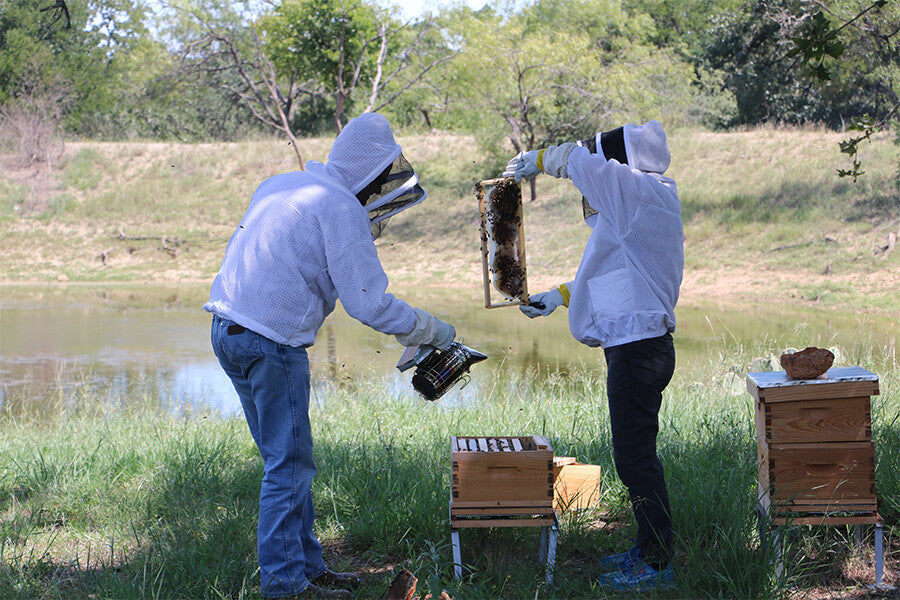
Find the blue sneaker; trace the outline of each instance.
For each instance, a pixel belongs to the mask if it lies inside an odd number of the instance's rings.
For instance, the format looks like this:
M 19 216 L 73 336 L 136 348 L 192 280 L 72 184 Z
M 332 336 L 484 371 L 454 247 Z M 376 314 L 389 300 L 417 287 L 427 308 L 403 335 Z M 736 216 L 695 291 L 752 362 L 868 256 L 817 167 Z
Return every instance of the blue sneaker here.
M 632 564 L 640 561 L 639 549 L 636 545 L 625 552 L 603 556 L 598 559 L 597 564 L 599 568 L 605 571 L 617 571 L 615 570 L 625 571 L 630 570 Z
M 611 588 L 618 591 L 652 591 L 672 585 L 674 580 L 672 568 L 668 566 L 659 571 L 639 559 L 629 567 L 620 572 L 600 576 L 597 583 L 602 587 Z

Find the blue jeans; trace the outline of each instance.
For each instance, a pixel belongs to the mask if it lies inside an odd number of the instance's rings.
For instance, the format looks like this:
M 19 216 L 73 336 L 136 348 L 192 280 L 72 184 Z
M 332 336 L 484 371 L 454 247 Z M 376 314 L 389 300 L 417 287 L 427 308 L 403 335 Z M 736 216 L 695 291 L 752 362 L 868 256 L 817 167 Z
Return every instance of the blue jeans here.
M 220 364 L 231 380 L 240 399 L 251 434 L 264 460 L 264 473 L 261 485 L 257 541 L 262 595 L 269 598 L 292 596 L 304 590 L 311 580 L 326 571 L 321 546 L 313 532 L 314 512 L 310 485 L 316 472 L 308 411 L 310 392 L 310 371 L 306 349 L 279 344 L 223 318 L 214 315 L 211 330 L 212 346 Z
M 608 367 L 607 386 L 614 458 L 617 473 L 628 490 L 638 531 L 635 542 L 644 560 L 656 568 L 665 567 L 671 559 L 673 532 L 668 494 L 662 465 L 657 454 L 658 415 L 661 407 L 662 393 L 673 376 L 675 361 L 675 351 L 671 334 L 667 333 L 661 336 L 604 349 Z

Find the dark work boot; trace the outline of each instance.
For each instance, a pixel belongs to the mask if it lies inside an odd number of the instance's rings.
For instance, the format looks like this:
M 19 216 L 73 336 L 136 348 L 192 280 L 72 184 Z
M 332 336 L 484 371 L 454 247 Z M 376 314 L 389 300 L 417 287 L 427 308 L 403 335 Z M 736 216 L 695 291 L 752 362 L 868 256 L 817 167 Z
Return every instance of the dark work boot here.
M 314 584 L 310 583 L 302 592 L 292 597 L 291 600 L 352 600 L 353 596 L 348 590 L 333 590 L 318 586 Z
M 311 583 L 318 586 L 348 588 L 353 589 L 359 586 L 360 581 L 358 576 L 354 573 L 342 572 L 335 572 L 327 569 L 322 574 L 311 580 Z

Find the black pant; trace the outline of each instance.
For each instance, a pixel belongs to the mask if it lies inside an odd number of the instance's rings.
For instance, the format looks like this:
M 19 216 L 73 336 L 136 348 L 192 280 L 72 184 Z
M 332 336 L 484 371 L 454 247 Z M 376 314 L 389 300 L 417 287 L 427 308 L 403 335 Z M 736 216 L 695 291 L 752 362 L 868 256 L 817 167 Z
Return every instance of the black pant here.
M 669 563 L 672 551 L 672 526 L 668 495 L 662 465 L 656 453 L 656 441 L 659 428 L 658 416 L 662 400 L 662 393 L 672 377 L 675 363 L 675 354 L 672 336 L 668 332 L 662 336 L 604 349 L 608 367 L 607 386 L 615 466 L 619 477 L 628 489 L 638 529 L 636 543 L 645 561 L 655 567 L 665 566 Z

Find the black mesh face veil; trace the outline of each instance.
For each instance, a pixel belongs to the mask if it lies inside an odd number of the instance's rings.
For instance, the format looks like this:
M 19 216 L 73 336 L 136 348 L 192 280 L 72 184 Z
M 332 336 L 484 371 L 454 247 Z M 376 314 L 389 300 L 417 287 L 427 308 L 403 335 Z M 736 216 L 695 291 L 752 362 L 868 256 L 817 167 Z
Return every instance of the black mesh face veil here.
M 601 133 L 601 145 L 603 154 L 607 160 L 615 160 L 624 165 L 628 164 L 626 149 L 624 138 L 624 128 L 620 127 L 611 131 Z
M 374 180 L 358 193 L 357 197 L 366 208 L 369 214 L 373 237 L 379 237 L 386 225 L 390 217 L 424 200 L 427 195 L 425 191 L 418 183 L 418 179 L 411 165 L 401 153 L 392 164 Z
M 588 139 L 579 141 L 578 144 L 587 148 L 591 154 L 597 154 L 597 141 L 595 136 Z
M 597 154 L 599 150 L 602 155 L 608 160 L 615 160 L 622 164 L 628 164 L 624 139 L 624 126 L 607 132 L 602 132 L 586 140 L 579 141 L 578 144 L 587 148 L 593 154 Z M 582 197 L 582 203 L 583 217 L 586 222 L 590 218 L 598 213 L 591 207 L 586 198 Z

